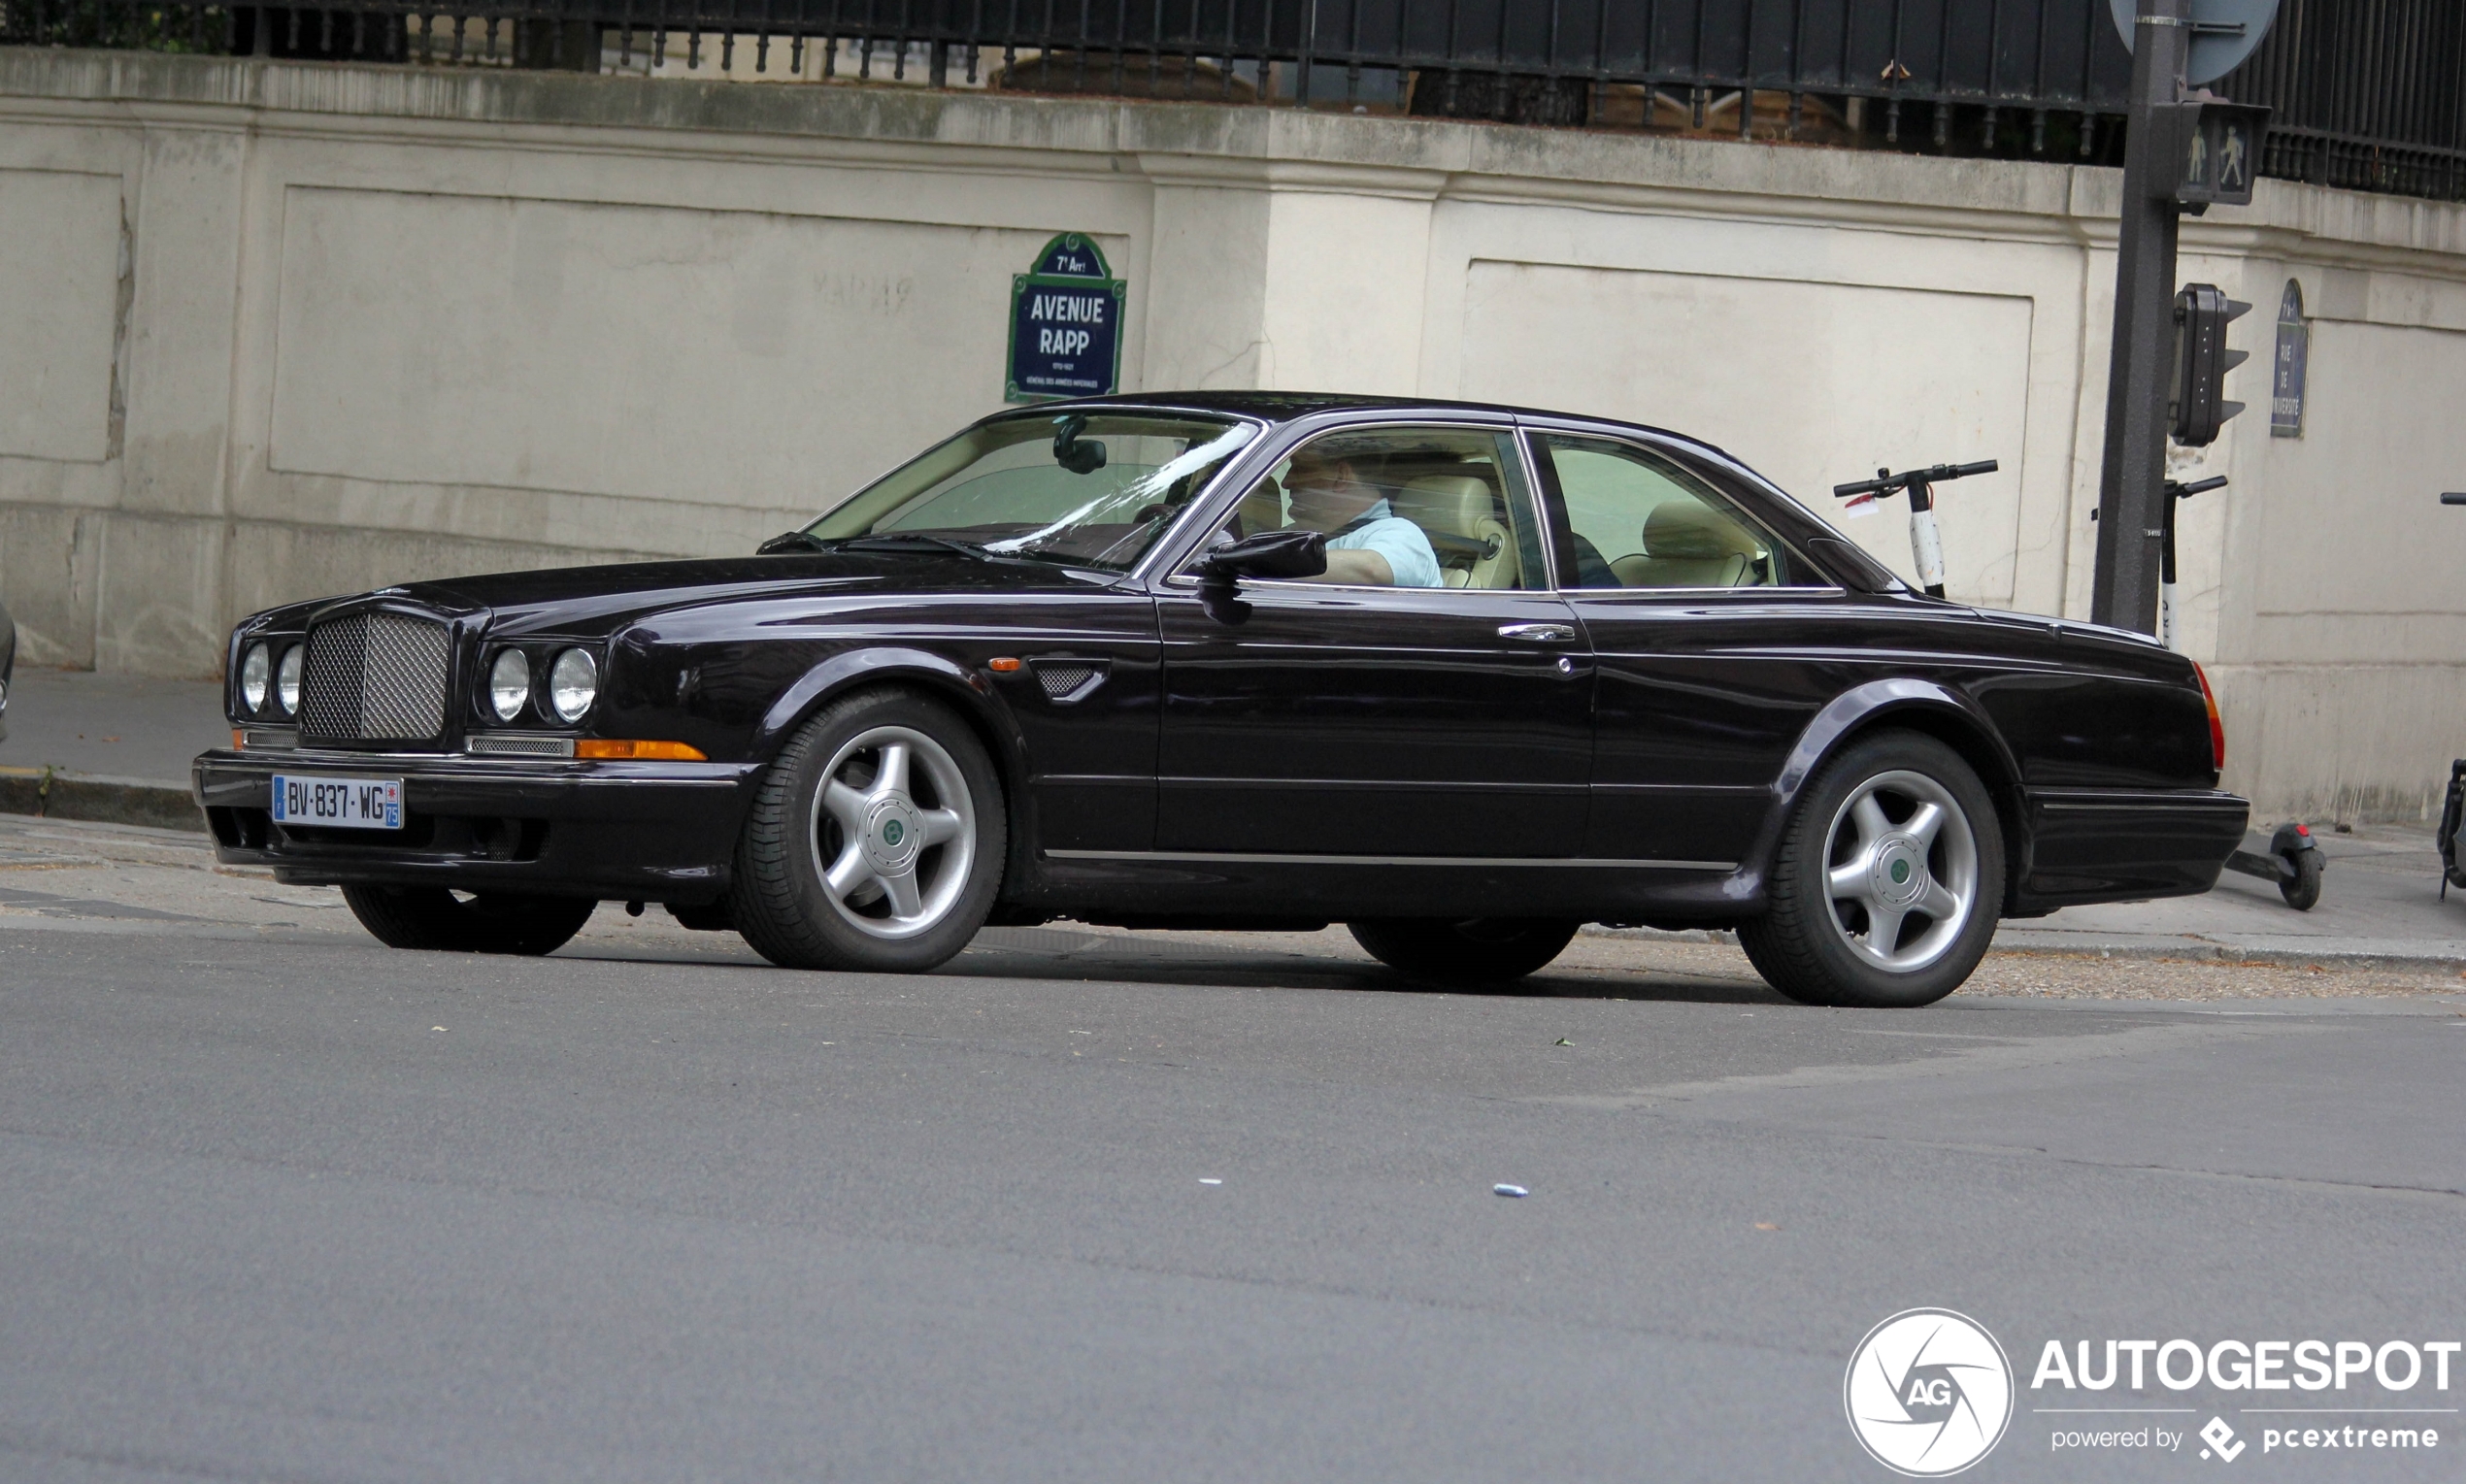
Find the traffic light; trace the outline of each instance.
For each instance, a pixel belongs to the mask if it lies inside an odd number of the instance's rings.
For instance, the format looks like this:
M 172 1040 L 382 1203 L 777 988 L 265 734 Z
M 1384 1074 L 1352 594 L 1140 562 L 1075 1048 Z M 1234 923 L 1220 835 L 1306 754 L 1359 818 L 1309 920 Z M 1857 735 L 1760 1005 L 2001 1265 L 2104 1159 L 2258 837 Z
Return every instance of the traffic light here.
M 2247 352 L 2227 348 L 2226 325 L 2249 311 L 2250 305 L 2229 299 L 2213 284 L 2191 284 L 2182 288 L 2175 300 L 2176 347 L 2174 387 L 2170 405 L 2170 433 L 2176 443 L 2187 446 L 2202 446 L 2215 443 L 2223 422 L 2244 411 L 2244 404 L 2223 400 L 2223 381 L 2226 373 L 2249 358 Z

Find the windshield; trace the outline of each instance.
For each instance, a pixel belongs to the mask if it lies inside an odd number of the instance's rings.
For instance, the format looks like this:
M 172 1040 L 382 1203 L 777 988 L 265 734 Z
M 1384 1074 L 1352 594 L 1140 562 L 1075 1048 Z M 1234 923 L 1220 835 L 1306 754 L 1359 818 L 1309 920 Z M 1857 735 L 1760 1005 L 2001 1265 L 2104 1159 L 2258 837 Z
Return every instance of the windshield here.
M 1253 424 L 1181 414 L 1102 412 L 1007 418 L 976 426 L 887 476 L 805 528 L 815 543 L 957 542 L 993 555 L 1112 570 L 1129 569 L 1231 455 L 1256 436 Z

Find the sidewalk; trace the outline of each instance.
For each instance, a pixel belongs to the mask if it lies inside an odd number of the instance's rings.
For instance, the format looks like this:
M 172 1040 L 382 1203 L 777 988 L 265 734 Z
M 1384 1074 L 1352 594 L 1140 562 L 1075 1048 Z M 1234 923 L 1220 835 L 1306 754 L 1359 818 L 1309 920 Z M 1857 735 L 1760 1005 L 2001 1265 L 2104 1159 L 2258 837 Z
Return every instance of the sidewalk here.
M 230 742 L 219 682 L 142 679 L 18 666 L 10 690 L 6 717 L 9 736 L 0 742 L 0 811 L 201 831 L 205 826 L 190 797 L 189 763 L 198 752 Z
M 2007 923 L 1996 937 L 1997 951 L 2299 963 L 2453 963 L 2466 970 L 2466 891 L 2440 900 L 2438 861 L 2429 826 L 2373 825 L 2340 836 L 2323 825 L 2316 835 L 2329 861 L 2320 903 L 2310 913 L 2288 909 L 2272 883 L 2229 873 L 2204 897 L 2065 909 L 2046 918 Z M 0 743 L 0 811 L 203 831 L 189 792 L 188 763 L 200 751 L 228 743 L 218 682 L 130 679 L 84 673 L 20 668 L 8 706 L 9 738 Z M 2264 832 L 2247 840 L 2247 849 L 2265 849 Z M 1624 930 L 1594 930 L 1599 936 L 1625 936 Z
M 2313 828 L 2327 861 L 2320 902 L 2308 913 L 2289 909 L 2270 881 L 2227 872 L 2206 896 L 2064 909 L 2045 919 L 2012 922 L 1998 934 L 1997 949 L 2324 962 L 2449 961 L 2466 969 L 2466 892 L 2452 888 L 2442 901 L 2440 867 L 2431 825 L 2358 825 L 2347 836 L 2320 822 Z M 2264 832 L 2247 838 L 2245 849 L 2266 851 Z

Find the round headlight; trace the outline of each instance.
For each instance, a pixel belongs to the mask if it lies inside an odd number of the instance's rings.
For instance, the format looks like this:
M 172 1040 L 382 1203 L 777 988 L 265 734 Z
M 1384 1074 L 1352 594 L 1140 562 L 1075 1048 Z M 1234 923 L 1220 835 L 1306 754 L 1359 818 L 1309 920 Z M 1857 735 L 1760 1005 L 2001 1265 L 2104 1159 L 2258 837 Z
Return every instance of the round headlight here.
M 246 651 L 241 670 L 241 692 L 245 708 L 250 714 L 261 711 L 267 699 L 272 667 L 269 646 L 263 643 L 256 643 Z
M 597 686 L 597 667 L 592 655 L 580 648 L 568 648 L 558 654 L 552 665 L 550 679 L 550 700 L 556 716 L 567 723 L 577 721 L 589 710 L 595 699 Z
M 518 715 L 529 699 L 531 684 L 530 667 L 526 655 L 518 649 L 507 649 L 500 652 L 491 667 L 489 678 L 489 704 L 492 712 L 499 721 L 511 722 Z
M 293 644 L 285 652 L 278 668 L 276 692 L 279 709 L 286 716 L 296 715 L 300 706 L 305 644 Z

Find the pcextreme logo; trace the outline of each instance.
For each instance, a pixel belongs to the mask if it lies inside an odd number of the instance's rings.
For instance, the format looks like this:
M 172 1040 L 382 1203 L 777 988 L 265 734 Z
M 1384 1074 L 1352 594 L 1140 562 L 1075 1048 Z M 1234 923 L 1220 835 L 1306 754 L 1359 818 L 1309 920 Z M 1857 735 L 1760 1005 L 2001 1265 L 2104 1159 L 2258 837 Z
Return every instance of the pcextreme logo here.
M 1986 1456 L 2003 1436 L 2015 1407 L 2014 1375 L 2003 1348 L 1983 1326 L 1956 1311 L 1917 1307 L 1892 1315 L 1872 1329 L 1854 1349 L 1845 1378 L 1845 1407 L 1851 1430 L 1871 1456 L 1894 1471 L 1913 1477 L 1940 1477 L 1961 1472 Z

